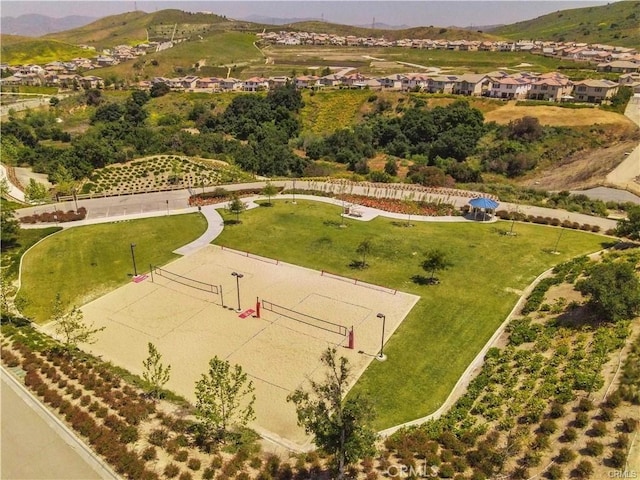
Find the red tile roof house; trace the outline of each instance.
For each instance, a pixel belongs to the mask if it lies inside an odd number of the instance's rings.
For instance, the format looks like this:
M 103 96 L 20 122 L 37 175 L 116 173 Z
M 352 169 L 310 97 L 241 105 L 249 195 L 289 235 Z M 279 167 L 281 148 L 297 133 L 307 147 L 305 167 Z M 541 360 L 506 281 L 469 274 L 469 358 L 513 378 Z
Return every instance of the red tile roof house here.
M 522 99 L 526 98 L 531 87 L 532 82 L 529 80 L 521 78 L 518 79 L 509 77 L 498 79 L 494 79 L 492 83 L 489 96 L 493 98 L 512 99 Z
M 607 103 L 618 91 L 618 84 L 612 81 L 606 80 L 588 80 L 590 79 L 577 82 L 575 81 L 573 95 L 577 101 L 583 101 L 591 103 Z

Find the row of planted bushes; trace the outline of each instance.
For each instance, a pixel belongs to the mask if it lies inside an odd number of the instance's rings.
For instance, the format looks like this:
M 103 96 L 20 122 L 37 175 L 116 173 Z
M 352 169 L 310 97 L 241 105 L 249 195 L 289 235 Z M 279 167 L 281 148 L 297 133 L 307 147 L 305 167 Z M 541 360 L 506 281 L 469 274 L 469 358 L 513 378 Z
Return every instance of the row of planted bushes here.
M 503 220 L 513 220 L 521 222 L 525 222 L 544 225 L 559 226 L 576 230 L 590 231 L 591 232 L 597 233 L 601 231 L 601 227 L 597 225 L 581 224 L 578 222 L 572 222 L 569 220 L 561 220 L 557 218 L 529 215 L 519 212 L 509 212 L 505 210 L 498 210 L 495 214 L 497 217 Z M 613 230 L 608 230 L 605 232 L 608 236 L 614 234 Z
M 20 217 L 20 221 L 27 224 L 60 222 L 61 223 L 82 220 L 86 218 L 87 211 L 85 207 L 80 207 L 75 211 L 71 210 L 66 212 L 59 210 L 52 212 L 37 213 L 29 216 Z
M 262 194 L 262 188 L 245 189 L 230 191 L 222 187 L 218 187 L 210 192 L 206 192 L 194 195 L 189 198 L 189 206 L 202 206 L 220 203 L 231 200 L 234 196 L 241 197 L 253 196 Z M 278 193 L 282 193 L 283 187 L 276 187 Z

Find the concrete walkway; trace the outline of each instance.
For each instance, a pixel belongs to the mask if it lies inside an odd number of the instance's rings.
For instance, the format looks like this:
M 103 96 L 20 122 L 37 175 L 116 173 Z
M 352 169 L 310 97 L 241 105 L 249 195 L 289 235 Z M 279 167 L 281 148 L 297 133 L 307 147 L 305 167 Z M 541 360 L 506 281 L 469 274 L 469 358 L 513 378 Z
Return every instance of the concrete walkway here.
M 65 425 L 50 411 L 44 406 L 19 382 L 4 367 L 0 367 L 0 374 L 2 383 L 1 394 L 2 415 L 1 430 L 1 456 L 0 479 L 40 479 L 45 480 L 54 479 L 58 480 L 119 479 L 117 475 L 100 459 Z
M 8 177 L 6 167 L 0 164 L 0 179 L 6 179 L 9 189 L 8 195 L 21 202 L 25 202 L 24 192 L 18 188 L 12 183 L 10 181 Z

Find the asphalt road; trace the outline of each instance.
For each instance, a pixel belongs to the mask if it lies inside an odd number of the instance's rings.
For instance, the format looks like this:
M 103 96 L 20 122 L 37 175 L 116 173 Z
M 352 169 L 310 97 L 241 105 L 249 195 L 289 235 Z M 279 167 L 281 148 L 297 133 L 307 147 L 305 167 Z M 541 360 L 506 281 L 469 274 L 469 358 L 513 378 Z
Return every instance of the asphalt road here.
M 84 444 L 55 417 L 31 396 L 29 392 L 2 368 L 0 372 L 2 382 L 0 394 L 1 436 L 0 459 L 0 478 L 4 480 L 38 479 L 47 480 L 69 480 L 118 479 L 115 475 L 102 466 Z

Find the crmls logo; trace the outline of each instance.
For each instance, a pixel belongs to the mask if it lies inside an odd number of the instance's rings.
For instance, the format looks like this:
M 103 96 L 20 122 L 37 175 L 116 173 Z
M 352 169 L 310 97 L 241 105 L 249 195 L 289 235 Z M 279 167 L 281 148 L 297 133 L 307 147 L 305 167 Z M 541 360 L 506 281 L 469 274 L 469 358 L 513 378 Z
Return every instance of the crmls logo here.
M 612 470 L 614 471 L 609 471 L 608 474 L 609 478 L 620 479 L 634 479 L 638 478 L 638 472 L 634 470 Z
M 392 465 L 388 467 L 385 473 L 387 477 L 393 478 L 424 477 L 431 477 L 437 473 L 437 468 L 424 464 L 416 466 L 396 465 Z

